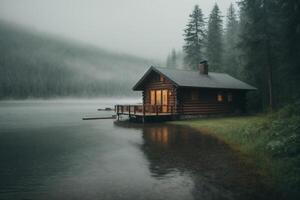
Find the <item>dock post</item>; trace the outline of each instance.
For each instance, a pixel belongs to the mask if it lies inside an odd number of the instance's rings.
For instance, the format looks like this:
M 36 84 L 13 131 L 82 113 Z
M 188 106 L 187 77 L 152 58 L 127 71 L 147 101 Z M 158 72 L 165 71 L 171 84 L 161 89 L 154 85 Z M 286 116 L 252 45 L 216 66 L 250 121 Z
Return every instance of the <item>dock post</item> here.
M 117 119 L 119 122 L 119 105 L 116 105 L 117 115 Z
M 131 117 L 131 112 L 130 109 L 131 111 L 131 106 L 129 105 L 128 107 L 129 117 Z
M 145 123 L 145 104 L 143 104 L 143 112 L 142 123 Z

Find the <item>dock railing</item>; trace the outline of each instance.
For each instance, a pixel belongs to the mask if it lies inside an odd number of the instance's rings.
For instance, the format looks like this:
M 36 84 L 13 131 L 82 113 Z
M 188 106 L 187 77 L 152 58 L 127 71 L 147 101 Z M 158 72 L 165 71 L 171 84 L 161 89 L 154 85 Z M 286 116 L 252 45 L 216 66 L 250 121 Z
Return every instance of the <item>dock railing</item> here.
M 163 115 L 171 115 L 175 114 L 175 111 L 174 106 L 170 105 L 155 105 L 145 104 L 143 105 L 115 105 L 115 111 L 117 115 L 130 115 L 128 116 L 135 115 L 144 116 Z

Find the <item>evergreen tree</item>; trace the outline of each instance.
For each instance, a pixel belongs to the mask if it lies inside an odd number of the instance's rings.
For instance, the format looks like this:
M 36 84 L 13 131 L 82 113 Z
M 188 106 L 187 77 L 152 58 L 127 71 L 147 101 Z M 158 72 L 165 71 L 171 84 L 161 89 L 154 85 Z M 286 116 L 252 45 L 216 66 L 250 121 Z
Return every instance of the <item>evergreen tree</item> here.
M 177 68 L 177 55 L 175 49 L 172 49 L 171 56 L 171 64 L 173 68 Z
M 220 10 L 217 4 L 215 4 L 213 8 L 209 17 L 208 27 L 207 42 L 207 57 L 209 61 L 210 65 L 210 69 L 213 71 L 221 71 L 222 64 L 223 50 L 223 36 L 222 31 L 223 33 L 222 26 L 222 19 L 221 15 Z
M 169 53 L 166 60 L 166 67 L 171 68 L 172 66 L 171 61 L 171 57 Z
M 185 45 L 183 46 L 184 54 L 185 52 L 184 63 L 187 65 L 192 69 L 196 69 L 199 63 L 203 58 L 203 53 L 205 34 L 205 25 L 202 12 L 202 11 L 197 4 L 194 8 L 193 12 L 190 16 L 190 19 L 186 29 L 184 31 L 184 35 Z
M 276 78 L 275 86 L 278 91 L 276 91 L 276 99 L 279 105 L 286 103 L 292 102 L 300 98 L 300 93 L 300 53 L 300 1 L 295 1 L 277 0 L 277 10 L 276 10 L 279 15 L 276 22 L 279 25 L 276 32 L 280 33 L 280 38 L 277 39 L 281 42 L 280 51 L 281 55 L 277 56 L 280 58 L 279 64 L 277 70 L 274 75 L 274 78 Z
M 232 3 L 230 6 L 227 13 L 227 17 L 225 33 L 224 40 L 224 59 L 223 57 L 224 65 L 224 72 L 229 73 L 229 74 L 234 76 L 235 77 L 239 77 L 241 69 L 240 68 L 239 57 L 238 40 L 239 24 L 237 18 L 235 9 Z
M 167 58 L 166 65 L 168 68 L 177 68 L 178 65 L 177 62 L 178 57 L 177 59 L 177 54 L 175 49 L 172 49 L 171 53 L 169 54 Z
M 263 109 L 273 109 L 275 105 L 274 100 L 274 84 L 273 80 L 274 72 L 278 66 L 279 62 L 278 58 L 281 53 L 280 51 L 275 51 L 275 49 L 279 49 L 281 45 L 280 44 L 279 33 L 281 29 L 278 23 L 277 8 L 277 2 L 269 0 L 245 0 L 241 2 L 241 12 L 243 15 L 241 18 L 241 41 L 240 45 L 243 52 L 244 65 L 243 68 L 245 77 L 258 87 L 257 95 L 254 99 L 262 101 L 262 103 L 257 102 L 254 106 L 257 107 L 261 104 Z

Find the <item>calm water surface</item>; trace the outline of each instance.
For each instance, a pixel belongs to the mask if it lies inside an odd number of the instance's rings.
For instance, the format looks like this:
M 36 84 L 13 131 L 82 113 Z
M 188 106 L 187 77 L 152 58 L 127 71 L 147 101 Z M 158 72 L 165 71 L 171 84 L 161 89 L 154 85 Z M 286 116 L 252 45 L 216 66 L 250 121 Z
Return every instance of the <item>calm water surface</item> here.
M 265 199 L 270 197 L 260 180 L 251 167 L 244 164 L 230 148 L 221 142 L 211 137 L 199 133 L 192 129 L 180 126 L 161 124 L 131 124 L 124 122 L 114 122 L 114 120 L 100 120 L 84 121 L 80 119 L 84 116 L 110 116 L 113 112 L 100 112 L 95 110 L 112 104 L 111 101 L 17 101 L 13 102 L 0 102 L 0 199 L 98 199 L 103 200 L 124 199 L 128 200 L 141 199 L 161 200 L 174 199 L 182 200 L 195 199 Z

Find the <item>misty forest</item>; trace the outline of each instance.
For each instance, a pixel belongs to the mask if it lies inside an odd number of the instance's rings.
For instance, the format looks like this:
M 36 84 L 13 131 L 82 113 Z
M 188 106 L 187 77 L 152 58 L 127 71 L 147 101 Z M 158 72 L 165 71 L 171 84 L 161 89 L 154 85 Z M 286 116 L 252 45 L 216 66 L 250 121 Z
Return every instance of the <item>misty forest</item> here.
M 220 12 L 217 3 L 213 8 L 209 16 L 204 16 L 200 8 L 196 5 L 190 16 L 189 22 L 184 32 L 185 45 L 183 48 L 183 52 L 172 50 L 167 59 L 167 67 L 178 67 L 182 66 L 182 61 L 187 68 L 196 69 L 199 60 L 208 59 L 211 70 L 217 72 L 225 72 L 233 76 L 250 83 L 257 87 L 259 91 L 250 94 L 249 108 L 256 111 L 277 108 L 294 101 L 298 99 L 300 94 L 299 86 L 300 82 L 300 22 L 299 3 L 294 1 L 271 1 L 267 0 L 261 1 L 255 1 L 245 0 L 239 2 L 239 11 L 232 4 L 228 9 L 226 17 Z
M 136 95 L 131 92 L 131 88 L 137 78 L 137 74 L 140 74 L 146 70 L 147 66 L 151 64 L 148 60 L 129 55 L 114 53 L 91 46 L 85 45 L 64 39 L 57 38 L 46 34 L 31 32 L 23 27 L 19 27 L 4 22 L 0 22 L 0 50 L 1 54 L 0 61 L 1 65 L 0 80 L 1 84 L 0 99 L 11 98 L 22 99 L 31 98 L 70 97 L 80 97 L 113 96 Z
M 172 49 L 164 64 L 162 63 L 120 53 L 113 53 L 105 50 L 44 34 L 31 32 L 25 28 L 1 22 L 0 34 L 1 68 L 0 79 L 1 83 L 0 98 L 16 98 L 20 99 L 39 97 L 43 98 L 70 96 L 93 96 L 134 95 L 131 91 L 133 84 L 144 71 L 151 65 L 160 65 L 168 67 L 179 68 L 195 69 L 200 61 L 205 59 L 209 61 L 210 71 L 225 72 L 235 77 L 250 83 L 257 87 L 259 91 L 249 94 L 249 109 L 255 111 L 267 110 L 280 107 L 287 103 L 291 103 L 299 98 L 299 86 L 300 76 L 299 67 L 300 62 L 299 27 L 299 15 L 297 2 L 289 1 L 249 1 L 245 0 L 238 3 L 238 9 L 231 5 L 224 17 L 220 11 L 217 4 L 213 7 L 209 16 L 204 16 L 199 6 L 195 6 L 187 21 L 186 27 L 183 31 L 183 37 L 185 44 L 181 50 Z
M 124 36 L 124 40 L 128 40 L 142 51 L 145 37 L 150 49 L 158 48 L 159 39 L 164 38 L 166 50 L 161 58 L 141 55 L 132 51 L 115 50 L 99 43 L 86 43 L 82 40 L 33 28 L 17 21 L 0 19 L 0 189 L 0 199 L 32 199 L 109 199 L 155 199 L 299 199 L 300 167 L 300 0 L 240 0 L 234 3 L 228 0 L 225 11 L 223 1 L 210 2 L 209 13 L 204 2 L 193 3 L 184 19 L 184 26 L 178 26 L 176 19 L 179 8 L 159 22 L 166 27 L 170 24 L 180 31 L 181 44 L 169 44 L 175 38 L 152 37 L 152 33 L 133 41 Z M 181 79 L 188 80 L 194 73 L 208 80 L 211 72 L 224 73 L 244 82 L 251 88 L 224 87 L 225 81 L 216 87 L 193 85 L 174 85 L 157 72 L 148 74 L 159 83 L 174 90 L 155 85 L 146 93 L 147 83 L 134 91 L 133 87 L 152 65 L 165 72 L 173 72 L 192 75 Z M 148 118 L 157 117 L 156 122 L 161 122 L 158 114 L 166 115 L 171 122 L 143 125 L 120 119 L 118 105 L 113 109 L 113 101 L 128 101 L 133 99 L 135 103 L 132 111 L 137 120 L 139 110 L 141 122 L 145 123 L 146 102 L 154 110 Z M 180 114 L 177 86 L 182 92 L 182 104 L 191 101 L 191 105 L 182 105 L 194 115 L 190 118 L 177 118 Z M 186 97 L 185 92 L 196 90 L 205 91 L 215 99 L 202 103 L 200 95 Z M 125 16 L 138 13 L 138 6 L 128 3 L 130 9 L 119 13 Z M 133 33 L 148 22 L 149 15 L 144 24 L 133 24 L 130 20 L 127 32 Z M 204 115 L 194 119 L 197 106 L 203 106 Z M 236 102 L 244 109 L 225 113 Z M 104 1 L 118 13 L 122 9 L 114 7 L 114 2 Z M 83 112 L 90 113 L 102 110 L 91 117 L 83 118 Z M 112 25 L 120 28 L 119 33 L 127 26 L 121 23 Z M 128 113 L 130 119 L 131 106 L 121 105 Z M 94 1 L 84 4 L 88 10 L 92 8 Z M 69 99 L 83 102 L 70 104 Z M 102 119 L 87 122 L 80 119 Z M 208 73 L 200 73 L 206 65 Z M 114 16 L 107 16 L 108 25 Z M 128 43 L 119 43 L 130 49 Z M 128 5 L 122 1 L 115 4 Z M 152 4 L 161 5 L 162 0 Z M 234 91 L 237 98 L 233 100 Z M 177 5 L 189 4 L 181 2 Z M 162 30 L 152 30 L 156 33 Z

